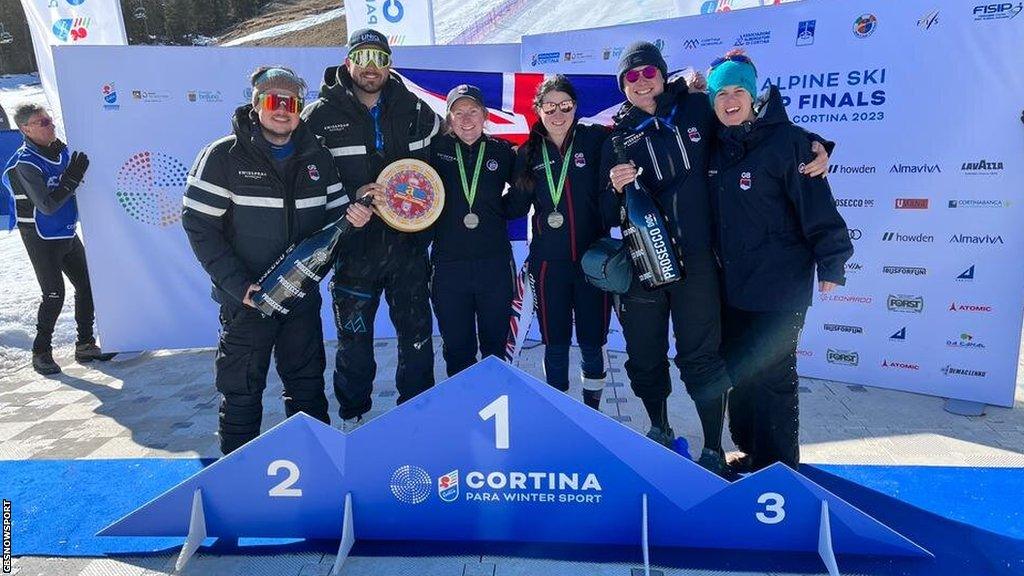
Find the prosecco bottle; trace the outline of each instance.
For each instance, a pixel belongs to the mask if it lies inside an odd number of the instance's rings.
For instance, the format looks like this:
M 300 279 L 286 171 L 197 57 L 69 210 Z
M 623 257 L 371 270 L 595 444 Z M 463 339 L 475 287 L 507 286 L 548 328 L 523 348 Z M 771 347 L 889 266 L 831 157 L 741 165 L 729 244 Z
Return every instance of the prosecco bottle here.
M 336 252 L 341 240 L 356 228 L 343 216 L 336 221 L 326 226 L 316 233 L 296 244 L 291 245 L 260 278 L 257 283 L 262 289 L 251 297 L 257 309 L 267 318 L 274 315 L 285 316 L 311 291 L 319 290 L 319 283 L 330 268 L 336 256 Z M 370 196 L 365 196 L 356 202 L 367 206 L 372 202 Z
M 656 201 L 638 179 L 622 187 L 625 201 L 622 231 L 634 269 L 645 289 L 653 289 L 682 280 L 685 275 L 685 270 L 674 238 Z M 619 163 L 629 163 L 622 141 L 621 136 L 613 136 L 613 147 Z

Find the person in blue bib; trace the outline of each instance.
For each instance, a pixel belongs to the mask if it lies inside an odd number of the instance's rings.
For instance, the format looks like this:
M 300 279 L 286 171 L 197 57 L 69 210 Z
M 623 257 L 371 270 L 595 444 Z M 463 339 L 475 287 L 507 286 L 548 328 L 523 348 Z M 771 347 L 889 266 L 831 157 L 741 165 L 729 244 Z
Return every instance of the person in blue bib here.
M 607 375 L 603 347 L 606 343 L 611 306 L 609 294 L 589 284 L 580 268 L 583 255 L 597 239 L 608 236 L 610 226 L 618 213 L 618 204 L 601 194 L 600 162 L 602 147 L 610 131 L 604 126 L 578 124 L 576 114 L 578 98 L 574 87 L 565 76 L 557 75 L 541 84 L 533 102 L 538 119 L 533 125 L 528 140 L 517 152 L 516 181 L 511 216 L 520 217 L 533 208 L 528 263 L 536 288 L 537 314 L 545 350 L 544 366 L 547 383 L 563 392 L 569 390 L 569 352 L 573 328 L 581 351 L 581 375 L 584 403 L 598 410 Z
M 511 180 L 515 157 L 510 143 L 482 134 L 488 112 L 481 91 L 475 86 L 463 84 L 452 89 L 447 98 L 446 131 L 431 145 L 431 164 L 437 171 L 447 191 L 445 205 L 435 225 L 431 257 L 433 265 L 431 297 L 443 341 L 443 353 L 449 377 L 476 363 L 478 350 L 481 358 L 491 355 L 503 358 L 507 337 L 515 271 L 508 233 L 504 191 Z
M 54 123 L 46 109 L 36 104 L 28 103 L 17 106 L 13 119 L 24 137 L 24 143 L 7 162 L 2 175 L 2 186 L 15 199 L 16 222 L 42 292 L 42 301 L 38 309 L 36 333 L 32 349 L 33 369 L 44 376 L 62 372 L 52 355 L 52 335 L 65 298 L 64 275 L 70 280 L 75 290 L 75 317 L 77 328 L 75 359 L 81 363 L 110 360 L 115 354 L 104 353 L 96 343 L 94 332 L 94 307 L 84 247 L 77 234 L 78 210 L 75 195 L 89 165 L 88 157 L 80 151 L 70 152 L 65 144 L 57 138 Z

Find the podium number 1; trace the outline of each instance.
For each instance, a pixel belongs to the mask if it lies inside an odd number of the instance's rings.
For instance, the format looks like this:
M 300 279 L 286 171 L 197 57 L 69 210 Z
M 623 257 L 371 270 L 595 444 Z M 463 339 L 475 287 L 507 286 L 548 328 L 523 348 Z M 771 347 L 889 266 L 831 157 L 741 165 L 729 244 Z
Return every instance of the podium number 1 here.
M 765 505 L 765 511 L 754 514 L 759 522 L 770 525 L 781 523 L 785 517 L 785 509 L 784 511 L 785 500 L 783 496 L 778 493 L 771 492 L 762 494 L 758 499 L 756 503 Z
M 276 497 L 302 497 L 302 490 L 298 488 L 291 488 L 299 479 L 300 473 L 299 469 L 294 462 L 287 460 L 275 460 L 268 466 L 267 475 L 271 477 L 277 476 L 280 471 L 287 471 L 287 477 L 277 485 L 270 489 L 269 496 Z
M 501 450 L 510 449 L 509 404 L 509 400 L 507 395 L 503 395 L 479 411 L 479 416 L 485 421 L 494 418 L 495 422 L 495 448 Z

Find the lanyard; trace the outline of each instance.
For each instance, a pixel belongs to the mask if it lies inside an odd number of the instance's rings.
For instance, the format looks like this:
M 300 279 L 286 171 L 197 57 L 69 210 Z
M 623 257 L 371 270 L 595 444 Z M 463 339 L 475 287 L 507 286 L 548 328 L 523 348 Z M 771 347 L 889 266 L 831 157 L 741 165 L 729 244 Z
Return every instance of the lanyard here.
M 472 181 L 472 185 L 469 184 L 464 166 L 463 157 L 461 150 L 461 143 L 456 140 L 456 155 L 463 192 L 467 200 L 471 213 L 475 198 L 479 177 L 481 171 L 482 163 L 485 153 L 486 141 L 481 142 L 476 161 Z
M 551 197 L 553 202 L 553 206 L 556 211 L 562 195 L 568 170 L 569 161 L 572 154 L 572 142 L 569 146 L 563 159 L 559 181 L 556 188 L 551 170 L 549 155 L 546 142 L 542 142 L 542 149 L 545 171 Z

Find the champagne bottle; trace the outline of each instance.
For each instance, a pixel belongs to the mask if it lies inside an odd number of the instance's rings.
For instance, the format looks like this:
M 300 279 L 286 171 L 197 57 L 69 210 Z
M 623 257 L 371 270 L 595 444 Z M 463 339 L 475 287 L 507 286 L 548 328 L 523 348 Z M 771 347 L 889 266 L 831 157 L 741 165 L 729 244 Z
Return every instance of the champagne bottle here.
M 644 288 L 652 289 L 667 285 L 683 279 L 685 272 L 674 238 L 656 201 L 637 179 L 623 187 L 625 202 L 623 232 L 633 266 Z M 630 163 L 622 142 L 621 136 L 613 136 L 613 147 L 619 163 Z
M 320 282 L 333 263 L 340 241 L 356 228 L 343 216 L 336 221 L 326 226 L 319 231 L 296 244 L 292 244 L 259 279 L 257 283 L 262 289 L 251 297 L 256 307 L 265 317 L 287 315 L 310 291 L 318 290 Z M 363 196 L 358 203 L 368 206 L 372 200 L 370 196 Z

